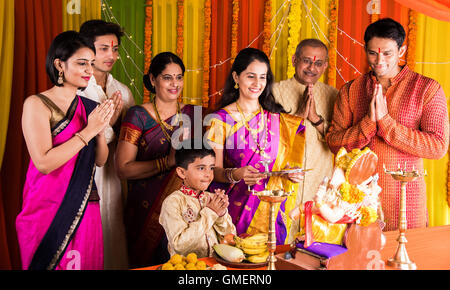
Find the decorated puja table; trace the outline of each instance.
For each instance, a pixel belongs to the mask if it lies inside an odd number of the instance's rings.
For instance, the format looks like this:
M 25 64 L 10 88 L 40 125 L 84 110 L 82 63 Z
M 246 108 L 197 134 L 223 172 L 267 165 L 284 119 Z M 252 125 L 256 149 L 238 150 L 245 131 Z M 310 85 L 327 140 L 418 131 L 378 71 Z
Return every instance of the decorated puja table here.
M 407 232 L 406 237 L 408 241 L 406 246 L 410 259 L 415 262 L 418 270 L 450 270 L 450 237 L 450 226 L 427 227 L 429 228 L 409 229 Z M 398 231 L 392 231 L 388 232 L 384 232 L 386 239 L 386 243 L 384 247 L 380 252 L 379 258 L 382 263 L 378 263 L 376 253 L 368 255 L 367 262 L 368 267 L 365 269 L 378 269 L 393 270 L 394 268 L 387 265 L 387 260 L 395 254 L 397 246 Z M 289 251 L 290 245 L 279 245 L 276 249 L 276 254 L 282 254 Z M 218 263 L 214 257 L 200 258 L 210 267 Z M 254 268 L 252 269 L 227 267 L 228 270 L 265 270 L 267 267 Z M 161 267 L 159 265 L 141 268 L 138 270 L 155 270 Z
M 417 266 L 417 270 L 450 270 L 450 243 L 448 242 L 450 239 L 450 225 L 445 226 L 441 226 L 413 229 L 408 229 L 406 234 L 407 242 L 406 246 L 409 257 Z M 398 231 L 385 232 L 386 240 L 386 244 L 381 253 L 381 259 L 385 262 L 394 255 L 398 244 L 397 239 L 398 235 Z M 386 265 L 384 269 L 389 270 L 394 268 Z
M 383 232 L 385 225 L 378 195 L 382 190 L 377 182 L 379 177 L 376 171 L 378 157 L 368 148 L 354 149 L 349 153 L 342 147 L 336 155 L 335 166 L 331 178 L 325 177 L 318 189 L 313 200 L 300 204 L 289 212 L 290 219 L 299 221 L 299 231 L 290 245 L 276 245 L 275 230 L 275 222 L 277 214 L 277 206 L 293 193 L 284 189 L 253 191 L 248 192 L 259 197 L 261 202 L 267 202 L 270 210 L 268 216 L 268 233 L 245 234 L 222 240 L 223 243 L 213 246 L 213 257 L 202 258 L 199 269 L 209 269 L 300 270 L 367 270 L 400 269 L 407 270 L 450 269 L 450 226 L 407 229 L 408 222 L 406 218 L 406 184 L 427 173 L 407 169 L 406 163 L 403 168 L 389 169 L 384 168 L 383 174 L 389 174 L 402 185 L 399 207 L 399 225 L 396 231 Z M 178 256 L 174 261 L 144 269 L 166 269 L 183 268 L 176 263 L 189 263 Z M 190 270 L 197 266 L 191 263 Z

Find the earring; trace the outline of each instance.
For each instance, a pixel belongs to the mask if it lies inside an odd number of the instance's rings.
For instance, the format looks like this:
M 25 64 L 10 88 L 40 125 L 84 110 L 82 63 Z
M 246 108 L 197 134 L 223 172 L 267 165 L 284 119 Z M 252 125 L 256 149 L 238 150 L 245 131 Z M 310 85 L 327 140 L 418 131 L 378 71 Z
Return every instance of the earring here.
M 235 89 L 239 89 L 239 86 L 237 82 L 236 82 L 234 87 Z
M 62 85 L 64 81 L 63 78 L 63 71 L 59 71 L 59 75 L 57 76 L 59 76 L 57 82 L 59 85 Z

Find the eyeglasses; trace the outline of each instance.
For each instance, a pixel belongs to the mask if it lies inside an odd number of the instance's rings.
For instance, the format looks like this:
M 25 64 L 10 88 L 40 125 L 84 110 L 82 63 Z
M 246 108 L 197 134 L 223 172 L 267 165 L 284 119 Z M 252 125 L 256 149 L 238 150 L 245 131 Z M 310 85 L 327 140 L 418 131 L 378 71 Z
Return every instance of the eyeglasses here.
M 309 66 L 313 65 L 318 68 L 321 68 L 325 63 L 326 62 L 322 60 L 318 60 L 314 62 L 309 58 L 307 57 L 299 57 L 300 61 L 305 65 Z

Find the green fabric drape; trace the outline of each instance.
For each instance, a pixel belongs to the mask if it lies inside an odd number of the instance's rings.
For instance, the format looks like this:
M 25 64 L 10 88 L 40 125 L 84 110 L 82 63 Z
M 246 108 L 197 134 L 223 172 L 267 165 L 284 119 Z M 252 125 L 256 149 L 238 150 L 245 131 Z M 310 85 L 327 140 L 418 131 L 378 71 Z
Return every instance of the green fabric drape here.
M 121 40 L 120 57 L 116 63 L 111 73 L 115 78 L 129 87 L 137 104 L 142 103 L 143 91 L 143 81 L 142 79 L 144 71 L 144 39 L 145 35 L 144 31 L 145 25 L 145 0 L 131 1 L 109 0 L 103 1 L 102 14 L 102 19 L 120 24 L 128 36 L 123 36 Z

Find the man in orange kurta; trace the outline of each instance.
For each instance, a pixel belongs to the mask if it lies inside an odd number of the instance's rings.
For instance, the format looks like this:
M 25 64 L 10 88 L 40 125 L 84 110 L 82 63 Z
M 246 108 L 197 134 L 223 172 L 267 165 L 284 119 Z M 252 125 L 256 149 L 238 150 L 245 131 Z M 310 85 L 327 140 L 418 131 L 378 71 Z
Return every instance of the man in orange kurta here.
M 335 104 L 332 123 L 326 137 L 331 150 L 335 153 L 343 146 L 348 150 L 367 146 L 378 155 L 378 173 L 380 177 L 379 184 L 382 189 L 380 196 L 386 224 L 385 230 L 394 230 L 398 228 L 399 220 L 400 183 L 383 172 L 383 164 L 387 169 L 394 170 L 399 166 L 408 170 L 423 170 L 422 158 L 438 159 L 444 156 L 448 149 L 449 135 L 449 123 L 446 100 L 442 87 L 434 80 L 412 71 L 407 66 L 399 67 L 399 59 L 406 52 L 406 47 L 402 46 L 405 36 L 405 31 L 399 23 L 391 19 L 382 19 L 368 26 L 364 35 L 366 55 L 371 71 L 347 83 L 341 88 Z M 426 188 L 424 178 L 419 178 L 413 182 L 409 182 L 406 189 L 407 223 L 409 228 L 425 227 L 428 223 L 428 215 L 426 205 Z

